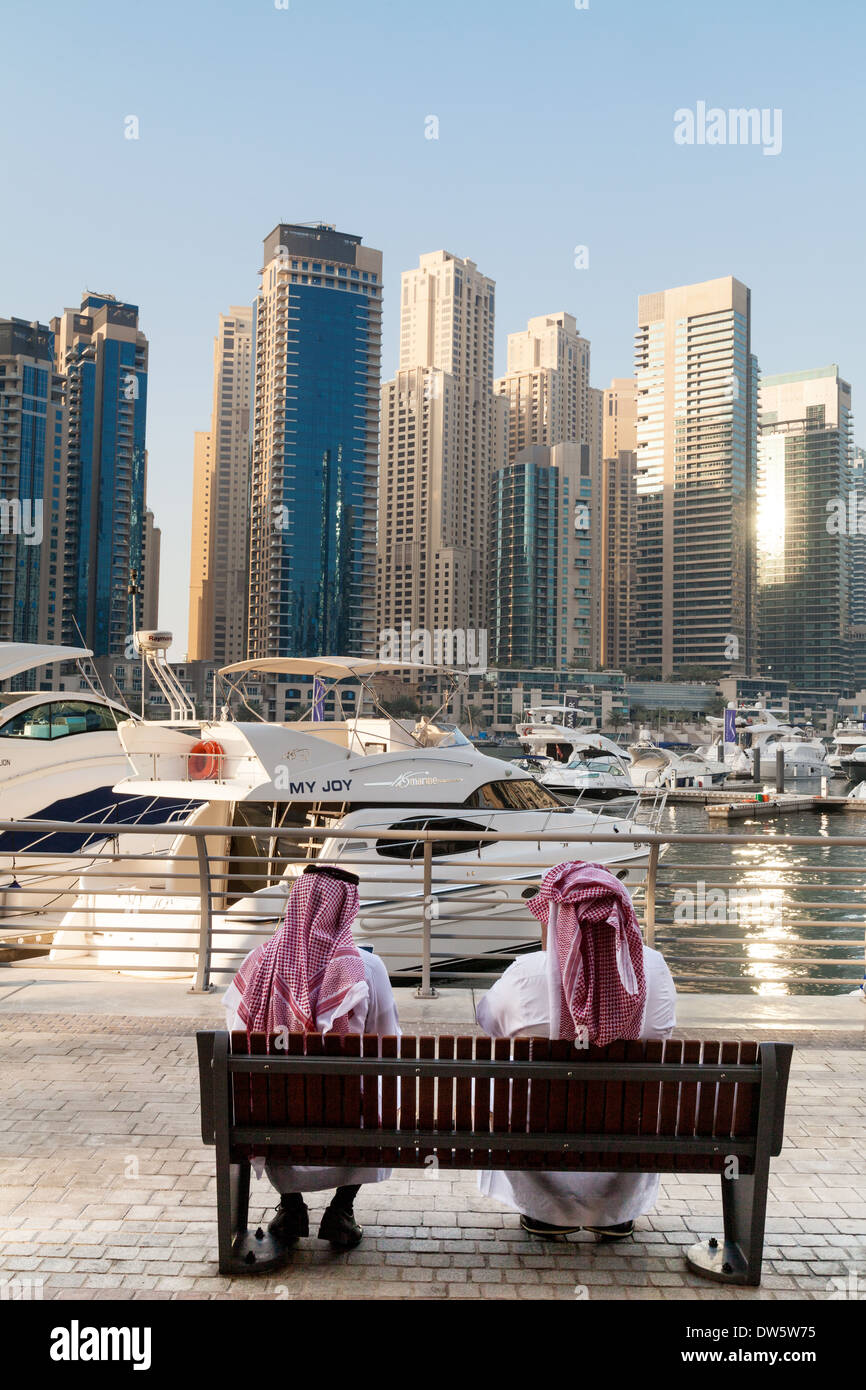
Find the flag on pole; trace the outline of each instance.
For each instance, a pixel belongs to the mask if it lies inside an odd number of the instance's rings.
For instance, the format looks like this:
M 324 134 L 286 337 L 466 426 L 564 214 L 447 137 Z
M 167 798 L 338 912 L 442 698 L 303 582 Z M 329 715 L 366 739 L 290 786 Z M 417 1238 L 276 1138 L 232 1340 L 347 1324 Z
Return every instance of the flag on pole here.
M 726 708 L 724 715 L 724 742 L 733 744 L 736 743 L 736 710 L 732 708 Z
M 318 677 L 314 677 L 313 688 L 312 711 L 312 720 L 318 722 L 324 722 L 325 715 L 324 708 L 325 687 L 323 681 Z

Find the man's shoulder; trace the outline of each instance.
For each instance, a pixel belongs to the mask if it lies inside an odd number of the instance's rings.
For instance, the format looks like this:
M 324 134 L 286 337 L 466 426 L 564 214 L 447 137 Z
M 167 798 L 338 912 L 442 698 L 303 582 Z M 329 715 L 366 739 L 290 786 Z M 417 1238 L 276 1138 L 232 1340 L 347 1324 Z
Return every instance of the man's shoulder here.
M 502 979 L 507 978 L 511 981 L 534 979 L 545 974 L 545 954 L 542 950 L 518 956 L 503 974 Z

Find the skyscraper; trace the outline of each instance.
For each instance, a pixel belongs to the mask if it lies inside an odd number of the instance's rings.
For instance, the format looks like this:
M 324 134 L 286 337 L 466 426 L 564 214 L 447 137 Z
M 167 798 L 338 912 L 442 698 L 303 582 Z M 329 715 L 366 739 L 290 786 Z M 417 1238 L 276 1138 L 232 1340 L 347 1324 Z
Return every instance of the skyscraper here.
M 265 238 L 261 286 L 255 307 L 254 387 L 251 470 L 250 569 L 247 647 L 249 657 L 373 654 L 375 643 L 376 498 L 381 326 L 382 252 L 362 246 L 360 237 L 344 233 L 327 224 L 280 224 Z
M 634 585 L 634 540 L 636 497 L 636 381 L 630 378 L 615 378 L 604 392 L 602 462 L 598 525 L 601 559 L 599 661 L 603 667 L 621 668 L 630 665 L 629 637 Z
M 440 251 L 420 256 L 419 266 L 402 274 L 400 364 L 395 378 L 383 385 L 380 460 L 378 562 L 378 632 L 410 623 L 412 629 L 480 631 L 487 627 L 488 515 L 491 474 L 505 447 L 505 406 L 493 394 L 494 282 L 479 272 L 474 262 Z
M 226 314 L 221 314 L 214 349 L 213 401 L 210 430 L 195 435 L 188 659 L 214 659 L 224 664 L 242 660 L 246 655 L 246 633 L 249 592 L 249 545 L 250 409 L 252 362 L 252 309 L 248 306 L 232 306 Z
M 592 658 L 592 551 L 590 529 L 593 500 L 590 445 L 570 442 L 550 446 L 537 444 L 520 451 L 513 461 L 494 471 L 492 480 L 490 598 L 492 660 L 497 666 L 562 668 L 589 665 Z
M 641 665 L 659 668 L 662 677 L 688 666 L 702 666 L 727 675 L 750 673 L 754 657 L 754 616 L 756 592 L 754 524 L 757 428 L 757 363 L 751 352 L 750 291 L 733 276 L 640 296 L 636 345 L 637 407 L 637 529 L 635 559 L 635 603 L 632 620 L 634 660 Z
M 59 540 L 61 507 L 62 441 L 62 383 L 55 373 L 53 335 L 46 325 L 14 318 L 0 320 L 0 541 L 0 640 L 28 642 L 58 642 L 60 638 L 60 605 L 56 597 L 58 567 L 62 567 L 62 544 Z
M 494 382 L 494 391 L 507 399 L 509 407 L 508 462 L 512 461 L 521 450 L 534 444 L 554 444 L 567 441 L 589 442 L 592 430 L 589 391 L 590 343 L 578 334 L 575 317 L 562 311 L 529 319 L 526 330 L 508 335 L 506 373 Z
M 849 627 L 852 621 L 850 582 L 851 547 L 849 494 L 852 479 L 851 388 L 835 366 L 762 378 L 758 474 L 759 483 L 758 544 L 760 660 L 762 674 L 783 679 L 800 688 L 845 690 L 851 680 Z
M 106 294 L 85 293 L 79 310 L 69 309 L 52 321 L 57 371 L 66 377 L 66 428 L 64 444 L 65 530 L 65 557 L 62 587 L 63 641 L 76 645 L 82 638 L 97 656 L 123 656 L 132 630 L 132 604 L 129 593 L 131 571 L 140 578 L 143 571 L 145 492 L 145 428 L 147 395 L 148 343 L 138 326 L 138 308 Z

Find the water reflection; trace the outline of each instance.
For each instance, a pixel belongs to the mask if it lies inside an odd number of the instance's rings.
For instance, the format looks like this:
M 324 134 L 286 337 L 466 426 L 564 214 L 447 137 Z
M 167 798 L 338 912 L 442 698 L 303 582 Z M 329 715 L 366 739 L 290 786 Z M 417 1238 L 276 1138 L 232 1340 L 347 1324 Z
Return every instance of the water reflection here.
M 703 806 L 677 805 L 665 809 L 660 828 L 682 833 L 707 833 L 719 829 L 719 840 L 702 844 L 669 846 L 660 863 L 656 943 L 669 959 L 681 987 L 770 996 L 792 993 L 848 993 L 857 988 L 863 976 L 866 882 L 863 875 L 866 820 L 852 814 L 799 812 L 768 821 L 711 822 Z M 810 846 L 779 845 L 781 835 L 821 835 L 827 843 Z M 760 844 L 736 845 L 725 843 L 725 834 L 760 834 Z M 695 910 L 683 920 L 682 902 L 689 890 L 694 896 Z M 861 836 L 863 846 L 835 844 L 839 837 Z M 798 786 L 799 790 L 815 795 L 820 786 Z

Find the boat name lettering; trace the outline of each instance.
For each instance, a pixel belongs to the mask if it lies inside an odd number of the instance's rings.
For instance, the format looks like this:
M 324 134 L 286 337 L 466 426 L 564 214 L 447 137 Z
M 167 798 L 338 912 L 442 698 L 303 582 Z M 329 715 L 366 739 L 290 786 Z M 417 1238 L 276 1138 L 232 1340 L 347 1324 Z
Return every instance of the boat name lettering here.
M 348 792 L 352 784 L 352 779 L 341 779 L 333 778 L 324 784 L 321 790 L 321 794 L 334 793 L 344 791 Z M 289 781 L 288 787 L 289 794 L 302 796 L 306 793 L 312 795 L 316 787 L 316 780 L 304 781 Z

